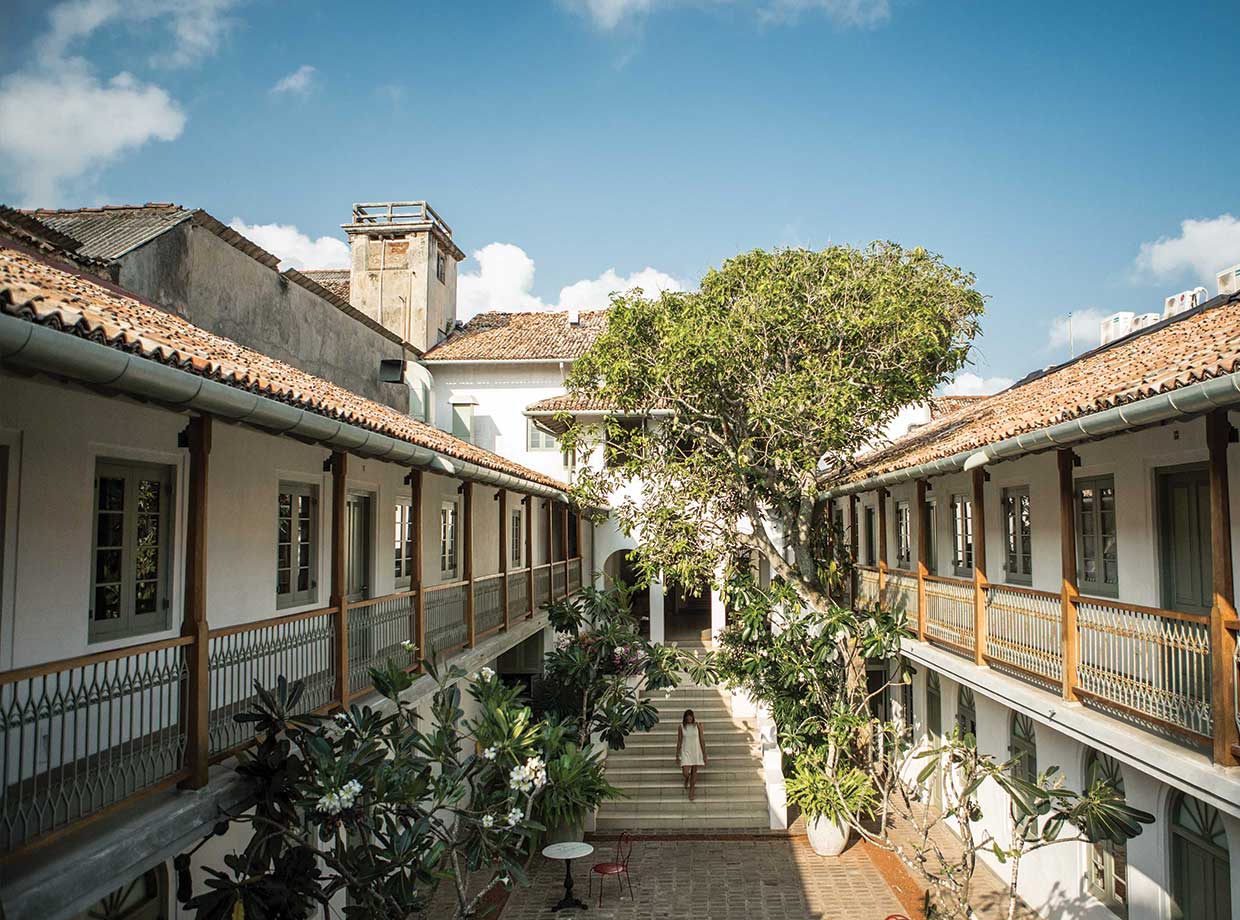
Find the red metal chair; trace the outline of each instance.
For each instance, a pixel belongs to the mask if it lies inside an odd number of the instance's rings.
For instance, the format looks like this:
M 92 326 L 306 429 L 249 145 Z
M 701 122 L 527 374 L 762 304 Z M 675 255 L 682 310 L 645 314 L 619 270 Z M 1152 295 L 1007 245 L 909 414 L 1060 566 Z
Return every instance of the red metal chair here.
M 592 890 L 593 874 L 600 874 L 600 890 L 597 905 L 601 909 L 602 903 L 604 877 L 616 876 L 622 897 L 625 883 L 627 881 L 631 899 L 634 895 L 629 870 L 629 863 L 632 851 L 632 838 L 627 832 L 622 834 L 617 842 L 615 862 L 600 863 L 593 866 L 590 873 L 588 887 L 588 895 Z

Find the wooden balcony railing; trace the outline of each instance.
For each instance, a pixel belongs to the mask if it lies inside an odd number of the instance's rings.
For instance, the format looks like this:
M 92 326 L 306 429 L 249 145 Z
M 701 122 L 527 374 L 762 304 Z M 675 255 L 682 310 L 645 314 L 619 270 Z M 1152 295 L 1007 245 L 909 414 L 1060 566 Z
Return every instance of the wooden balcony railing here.
M 1064 690 L 1070 697 L 1157 731 L 1166 732 L 1197 745 L 1210 744 L 1213 730 L 1209 617 L 1085 596 L 1074 596 L 1075 629 L 1067 634 L 1063 627 L 1064 600 L 1061 595 L 1007 584 L 977 584 L 974 580 L 924 575 L 869 566 L 857 566 L 860 602 L 904 611 L 910 623 L 924 622 L 925 640 L 973 660 L 977 659 L 977 623 L 985 624 L 981 651 L 984 662 L 1049 689 Z M 1065 681 L 1064 660 L 1076 662 Z M 925 596 L 924 618 L 916 599 Z M 1240 670 L 1240 653 L 1234 666 Z
M 468 596 L 472 589 L 475 641 L 503 630 L 507 622 L 529 616 L 550 600 L 551 564 L 534 569 L 537 604 L 529 603 L 529 569 L 518 569 L 325 608 L 209 630 L 206 634 L 205 718 L 197 744 L 190 744 L 191 664 L 198 654 L 197 639 L 191 635 L 0 673 L 0 855 L 52 839 L 70 827 L 108 813 L 134 799 L 187 780 L 196 766 L 193 755 L 215 764 L 233 754 L 252 740 L 251 728 L 233 721 L 236 714 L 253 707 L 255 682 L 271 687 L 280 675 L 306 683 L 298 712 L 327 712 L 369 692 L 369 669 L 390 658 L 415 671 L 422 657 L 450 655 L 465 647 L 470 633 Z M 553 565 L 559 573 L 557 598 L 580 583 L 580 557 Z M 342 674 L 337 645 L 342 615 L 347 645 Z M 406 642 L 424 646 L 420 654 L 404 647 Z M 507 618 L 502 602 L 507 581 Z M 344 701 L 336 692 L 346 686 Z

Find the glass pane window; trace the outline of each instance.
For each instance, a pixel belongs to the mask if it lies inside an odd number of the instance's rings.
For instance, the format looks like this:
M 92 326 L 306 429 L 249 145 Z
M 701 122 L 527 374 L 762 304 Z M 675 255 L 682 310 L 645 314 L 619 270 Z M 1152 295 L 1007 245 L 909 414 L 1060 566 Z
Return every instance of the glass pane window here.
M 1032 554 L 1030 512 L 1030 500 L 1028 487 L 1004 489 L 1002 503 L 1004 535 L 1005 567 L 1008 582 L 1030 583 L 1032 576 Z
M 925 557 L 927 572 L 932 575 L 937 573 L 937 511 L 935 502 L 931 500 L 926 503 L 925 513 L 927 518 L 925 524 L 926 530 L 925 538 L 926 542 Z
M 1126 845 L 1106 841 L 1091 844 L 1088 871 L 1089 888 L 1092 894 L 1119 916 L 1127 916 L 1127 877 Z M 1124 784 L 1121 770 L 1117 762 L 1109 756 L 1090 750 L 1086 764 L 1086 782 L 1089 789 L 1099 784 L 1105 784 L 1113 788 L 1120 796 L 1124 795 Z
M 531 451 L 547 451 L 559 449 L 558 439 L 552 434 L 537 426 L 534 419 L 527 419 L 527 448 Z
M 511 512 L 510 535 L 510 564 L 514 567 L 522 567 L 522 548 L 524 540 L 523 527 L 523 516 L 520 510 Z
M 911 510 L 908 502 L 897 502 L 895 506 L 896 541 L 896 566 L 902 569 L 911 569 Z
M 277 547 L 276 592 L 278 607 L 295 606 L 314 602 L 317 598 L 317 490 L 314 484 L 283 482 L 279 486 L 277 505 Z
M 956 719 L 956 725 L 960 735 L 967 743 L 976 744 L 977 720 L 974 695 L 971 689 L 963 686 L 959 688 L 958 695 Z
M 971 498 L 966 495 L 954 495 L 951 500 L 953 547 L 952 565 L 955 574 L 961 576 L 970 576 L 973 570 L 973 527 Z
M 932 739 L 937 740 L 942 734 L 942 718 L 941 685 L 937 674 L 933 672 L 927 672 L 927 729 Z
M 96 466 L 94 510 L 92 580 L 89 603 L 89 639 L 95 641 L 139 634 L 167 628 L 168 619 L 172 534 L 172 466 L 101 459 Z
M 1019 713 L 1014 713 L 1012 718 L 1010 750 L 1013 775 L 1017 778 L 1030 783 L 1036 782 L 1038 772 L 1037 761 L 1036 735 L 1033 721 L 1028 717 Z
M 396 504 L 394 511 L 394 568 L 395 584 L 397 588 L 411 588 L 414 572 L 417 529 L 412 503 L 401 502 Z
M 441 530 L 440 567 L 441 575 L 447 578 L 455 578 L 457 570 L 457 548 L 458 506 L 455 501 L 443 502 L 441 509 L 440 526 Z
M 864 538 L 865 560 L 868 565 L 877 565 L 876 535 L 875 509 L 867 506 L 864 510 Z
M 1115 490 L 1113 476 L 1080 479 L 1075 484 L 1078 533 L 1078 577 L 1082 593 L 1112 596 L 1118 596 L 1118 548 L 1115 507 Z

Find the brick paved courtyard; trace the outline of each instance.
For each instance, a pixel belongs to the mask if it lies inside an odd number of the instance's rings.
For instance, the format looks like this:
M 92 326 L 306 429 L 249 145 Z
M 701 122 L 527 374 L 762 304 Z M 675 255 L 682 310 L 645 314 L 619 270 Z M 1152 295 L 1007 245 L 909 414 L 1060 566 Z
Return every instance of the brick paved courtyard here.
M 501 920 L 545 920 L 549 918 L 593 917 L 602 920 L 824 920 L 878 920 L 906 912 L 863 846 L 855 842 L 845 854 L 832 860 L 816 857 L 803 836 L 772 836 L 730 840 L 647 839 L 635 841 L 631 866 L 635 897 L 620 896 L 613 878 L 605 891 L 602 909 L 597 909 L 597 879 L 593 896 L 587 897 L 587 870 L 593 862 L 610 861 L 615 843 L 609 840 L 590 841 L 597 847 L 594 856 L 574 862 L 575 893 L 589 903 L 589 910 L 551 913 L 549 909 L 563 894 L 563 864 L 536 856 L 531 866 L 532 885 L 512 893 Z

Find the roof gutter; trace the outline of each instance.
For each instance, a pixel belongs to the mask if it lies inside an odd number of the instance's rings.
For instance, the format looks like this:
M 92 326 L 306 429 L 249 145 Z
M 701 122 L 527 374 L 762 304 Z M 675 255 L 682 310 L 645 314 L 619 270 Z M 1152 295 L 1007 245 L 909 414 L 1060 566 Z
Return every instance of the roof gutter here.
M 824 497 L 831 498 L 870 491 L 900 483 L 973 469 L 989 464 L 1047 450 L 1067 447 L 1164 422 L 1191 418 L 1215 409 L 1240 407 L 1240 372 L 1221 376 L 1008 438 L 975 450 L 963 451 L 947 457 L 826 489 Z
M 568 502 L 564 491 L 441 453 L 437 451 L 205 378 L 98 342 L 70 335 L 10 315 L 0 315 L 0 363 L 33 371 L 55 374 L 84 384 L 104 387 L 174 408 L 193 411 L 318 443 L 331 449 L 397 464 L 428 469 L 465 480 Z

